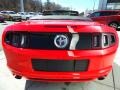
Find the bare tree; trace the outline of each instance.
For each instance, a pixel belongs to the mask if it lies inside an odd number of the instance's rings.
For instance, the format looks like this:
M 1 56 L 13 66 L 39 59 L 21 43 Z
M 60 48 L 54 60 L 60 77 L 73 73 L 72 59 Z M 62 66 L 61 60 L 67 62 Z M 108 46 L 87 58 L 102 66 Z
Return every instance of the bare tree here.
M 65 10 L 70 8 L 67 7 L 62 7 L 61 5 L 54 3 L 56 2 L 51 2 L 48 0 L 48 2 L 42 3 L 41 0 L 24 0 L 24 5 L 25 11 L 30 11 L 41 12 L 45 10 L 53 10 L 64 9 L 65 9 Z M 17 12 L 20 11 L 20 0 L 0 0 L 0 10 L 12 10 Z
M 48 2 L 45 2 L 44 5 L 44 10 L 61 10 L 61 9 L 64 10 L 69 10 L 71 8 L 67 7 L 62 7 L 61 5 L 57 4 L 54 2 L 49 2 L 49 9 L 48 8 Z
M 17 10 L 19 7 L 19 0 L 1 0 L 0 3 L 0 10 L 12 10 L 17 11 Z

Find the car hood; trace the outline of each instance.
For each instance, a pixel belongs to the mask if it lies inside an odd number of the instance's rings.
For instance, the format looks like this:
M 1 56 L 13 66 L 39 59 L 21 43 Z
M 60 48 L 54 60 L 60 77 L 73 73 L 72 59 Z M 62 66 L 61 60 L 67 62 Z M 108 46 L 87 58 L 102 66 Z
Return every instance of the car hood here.
M 108 31 L 110 27 L 109 27 L 105 25 L 100 24 L 96 22 L 88 21 L 84 21 L 68 20 L 30 20 L 26 21 L 14 24 L 14 25 L 9 26 L 10 31 L 11 30 L 17 31 L 21 31 L 36 32 L 69 32 L 73 33 L 82 32 L 106 32 L 106 30 Z

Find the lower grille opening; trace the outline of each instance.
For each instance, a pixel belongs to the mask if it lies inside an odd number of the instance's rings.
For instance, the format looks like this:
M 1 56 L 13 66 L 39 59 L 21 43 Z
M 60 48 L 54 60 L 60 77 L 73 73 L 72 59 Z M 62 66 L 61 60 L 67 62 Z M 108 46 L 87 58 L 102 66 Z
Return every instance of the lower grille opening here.
M 32 59 L 32 68 L 36 71 L 40 71 L 55 72 L 80 72 L 87 71 L 88 70 L 89 60 L 85 59 L 87 60 L 48 60 L 42 59 L 44 60 L 40 59 Z

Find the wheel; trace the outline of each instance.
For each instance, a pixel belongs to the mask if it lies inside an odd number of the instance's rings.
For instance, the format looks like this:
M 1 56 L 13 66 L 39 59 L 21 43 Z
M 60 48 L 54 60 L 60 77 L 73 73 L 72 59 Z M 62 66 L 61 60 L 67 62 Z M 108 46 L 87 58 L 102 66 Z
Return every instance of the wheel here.
M 4 23 L 4 20 L 1 20 L 0 23 Z
M 109 24 L 109 26 L 114 28 L 117 29 L 118 29 L 119 24 L 117 22 L 113 22 Z
M 17 20 L 20 22 L 23 20 L 21 19 Z
M 4 21 L 3 19 L 2 23 L 6 22 Z
M 26 20 L 30 19 L 28 18 L 30 17 L 26 17 Z

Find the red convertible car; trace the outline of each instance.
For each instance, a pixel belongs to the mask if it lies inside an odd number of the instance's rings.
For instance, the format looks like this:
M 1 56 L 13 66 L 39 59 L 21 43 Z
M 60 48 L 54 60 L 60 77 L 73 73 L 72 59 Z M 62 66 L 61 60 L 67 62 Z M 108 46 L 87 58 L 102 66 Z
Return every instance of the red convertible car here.
M 83 18 L 76 16 L 51 16 L 47 15 L 49 16 L 36 16 L 27 21 L 21 22 L 7 27 L 4 31 L 2 38 L 2 43 L 3 47 L 7 60 L 7 64 L 9 68 L 15 77 L 16 78 L 20 79 L 21 77 L 25 77 L 32 80 L 36 80 L 48 82 L 77 82 L 88 81 L 93 80 L 98 78 L 100 80 L 107 76 L 111 70 L 116 50 L 117 50 L 118 44 L 118 36 L 116 30 L 113 28 L 109 27 L 106 25 L 101 24 L 94 22 L 87 18 Z

